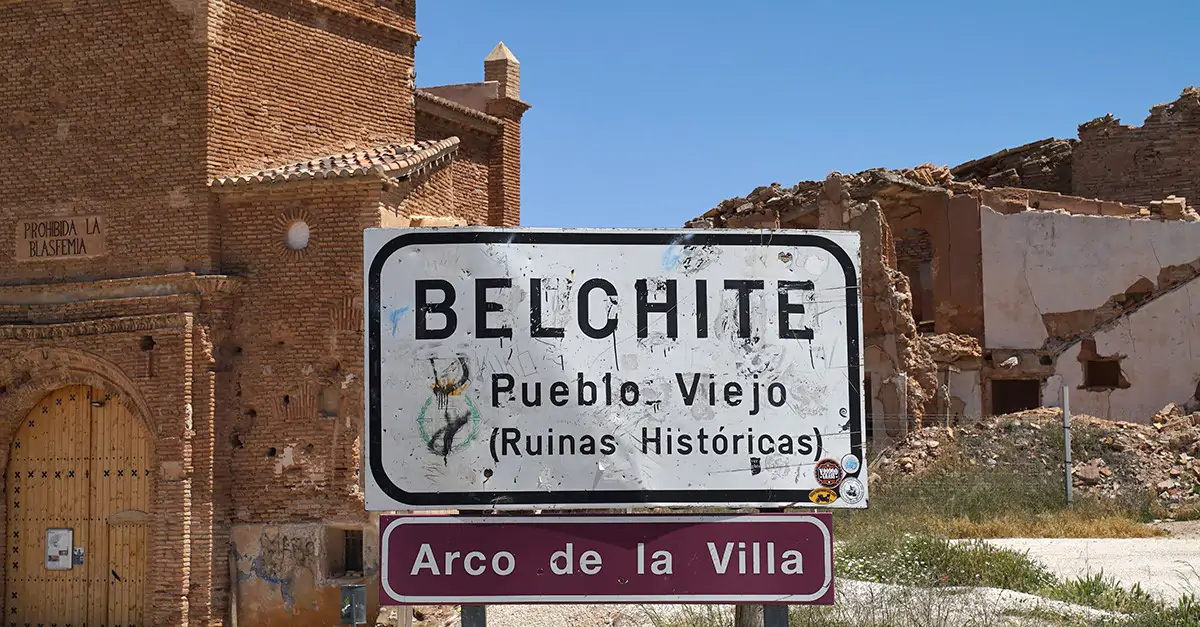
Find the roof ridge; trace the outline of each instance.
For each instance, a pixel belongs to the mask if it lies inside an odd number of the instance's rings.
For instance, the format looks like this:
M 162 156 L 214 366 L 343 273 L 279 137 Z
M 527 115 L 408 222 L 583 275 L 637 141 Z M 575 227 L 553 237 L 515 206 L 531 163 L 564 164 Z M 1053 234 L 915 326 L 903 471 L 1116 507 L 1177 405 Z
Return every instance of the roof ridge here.
M 464 114 L 470 116 L 498 125 L 502 125 L 503 121 L 499 118 L 484 112 L 432 93 L 425 91 L 421 88 L 417 88 L 414 93 L 418 96 L 426 100 Z

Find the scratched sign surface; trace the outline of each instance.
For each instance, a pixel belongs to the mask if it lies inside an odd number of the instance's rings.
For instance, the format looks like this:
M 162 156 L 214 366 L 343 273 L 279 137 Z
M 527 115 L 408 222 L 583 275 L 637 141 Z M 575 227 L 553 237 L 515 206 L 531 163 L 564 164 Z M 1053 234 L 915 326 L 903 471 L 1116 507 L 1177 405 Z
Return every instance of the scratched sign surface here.
M 366 307 L 366 500 L 370 510 L 668 506 L 867 506 L 860 363 L 862 359 L 859 235 L 841 231 L 461 229 L 370 229 L 364 233 Z

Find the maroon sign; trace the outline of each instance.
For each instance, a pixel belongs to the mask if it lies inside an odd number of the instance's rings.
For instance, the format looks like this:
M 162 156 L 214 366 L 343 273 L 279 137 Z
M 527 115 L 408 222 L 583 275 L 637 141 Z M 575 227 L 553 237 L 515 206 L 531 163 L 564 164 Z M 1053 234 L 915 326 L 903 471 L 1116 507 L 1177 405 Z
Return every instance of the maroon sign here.
M 733 603 L 833 604 L 832 520 L 829 513 L 761 514 L 750 516 L 624 516 L 516 517 L 384 516 L 381 520 L 381 603 L 385 605 L 432 604 L 566 603 Z

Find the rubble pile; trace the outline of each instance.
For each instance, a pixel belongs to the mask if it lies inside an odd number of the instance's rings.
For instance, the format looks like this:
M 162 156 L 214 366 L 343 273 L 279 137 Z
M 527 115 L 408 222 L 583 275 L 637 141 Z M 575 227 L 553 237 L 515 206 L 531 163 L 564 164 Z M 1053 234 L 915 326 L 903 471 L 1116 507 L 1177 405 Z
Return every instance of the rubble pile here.
M 1194 399 L 1183 406 L 1172 404 L 1162 409 L 1149 424 L 1105 420 L 1085 415 L 1072 415 L 1073 483 L 1075 493 L 1132 504 L 1151 492 L 1167 512 L 1186 506 L 1200 506 L 1200 403 Z M 885 483 L 893 477 L 919 476 L 952 451 L 962 463 L 1054 477 L 1061 476 L 1064 460 L 1061 409 L 1042 408 L 1034 410 L 985 419 L 975 424 L 955 427 L 930 427 L 914 431 L 885 450 L 874 464 L 874 479 Z

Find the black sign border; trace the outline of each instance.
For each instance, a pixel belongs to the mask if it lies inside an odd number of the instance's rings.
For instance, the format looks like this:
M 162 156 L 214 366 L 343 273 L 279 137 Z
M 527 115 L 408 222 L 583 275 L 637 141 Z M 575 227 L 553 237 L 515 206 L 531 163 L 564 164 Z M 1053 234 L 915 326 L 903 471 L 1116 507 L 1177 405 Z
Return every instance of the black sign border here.
M 381 378 L 381 272 L 394 253 L 407 246 L 449 244 L 541 244 L 578 246 L 599 245 L 679 245 L 682 239 L 690 246 L 785 246 L 797 248 L 817 248 L 829 252 L 840 264 L 846 280 L 847 350 L 851 451 L 860 461 L 860 470 L 846 477 L 859 476 L 865 468 L 861 381 L 858 277 L 853 262 L 843 249 L 830 239 L 815 234 L 766 231 L 759 233 L 704 231 L 560 231 L 447 229 L 434 231 L 419 231 L 397 235 L 382 246 L 371 261 L 367 274 L 367 435 L 369 471 L 378 487 L 395 502 L 411 507 L 488 508 L 521 506 L 576 505 L 588 507 L 617 507 L 631 504 L 676 505 L 809 505 L 810 490 L 615 490 L 472 492 L 407 492 L 395 484 L 388 476 L 382 462 Z

